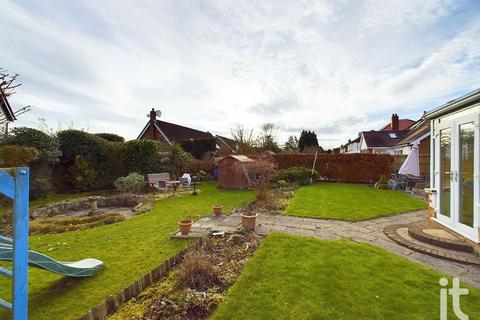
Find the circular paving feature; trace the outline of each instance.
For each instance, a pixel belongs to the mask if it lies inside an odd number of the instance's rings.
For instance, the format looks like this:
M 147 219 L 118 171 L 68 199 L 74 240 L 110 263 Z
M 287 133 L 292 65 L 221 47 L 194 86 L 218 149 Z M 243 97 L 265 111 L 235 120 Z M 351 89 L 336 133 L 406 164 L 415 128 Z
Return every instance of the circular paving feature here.
M 392 240 L 403 246 L 415 251 L 440 258 L 462 263 L 476 265 L 480 266 L 480 258 L 475 252 L 472 247 L 468 242 L 453 234 L 434 225 L 429 222 L 420 222 L 422 223 L 404 224 L 400 224 L 387 226 L 384 230 L 384 234 Z

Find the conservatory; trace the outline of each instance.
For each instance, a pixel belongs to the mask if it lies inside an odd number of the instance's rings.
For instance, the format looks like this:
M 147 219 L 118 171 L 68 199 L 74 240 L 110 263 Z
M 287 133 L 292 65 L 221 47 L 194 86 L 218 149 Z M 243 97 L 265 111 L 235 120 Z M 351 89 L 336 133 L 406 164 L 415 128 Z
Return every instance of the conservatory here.
M 479 133 L 480 111 L 480 88 L 428 112 L 425 116 L 431 123 L 431 147 L 430 172 L 432 195 L 432 205 L 434 209 L 434 220 L 461 235 L 475 242 L 480 242 L 480 187 L 480 138 Z

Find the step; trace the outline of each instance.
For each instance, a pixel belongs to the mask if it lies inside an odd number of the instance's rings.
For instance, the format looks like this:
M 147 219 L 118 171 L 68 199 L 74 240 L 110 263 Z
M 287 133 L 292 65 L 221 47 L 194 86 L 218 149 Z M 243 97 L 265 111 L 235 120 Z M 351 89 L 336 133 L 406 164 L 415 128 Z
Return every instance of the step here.
M 417 223 L 413 223 L 408 226 L 408 232 L 411 237 L 419 241 L 443 248 L 453 250 L 466 252 L 470 253 L 474 253 L 473 247 L 466 241 L 459 236 L 453 233 L 446 230 L 442 227 L 436 223 L 432 222 L 422 222 Z

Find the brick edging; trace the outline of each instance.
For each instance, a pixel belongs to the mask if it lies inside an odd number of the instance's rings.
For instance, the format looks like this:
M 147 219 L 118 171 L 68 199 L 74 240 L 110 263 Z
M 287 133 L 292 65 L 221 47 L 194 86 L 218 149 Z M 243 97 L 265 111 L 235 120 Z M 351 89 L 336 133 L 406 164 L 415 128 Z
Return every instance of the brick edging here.
M 409 225 L 408 230 L 409 235 L 413 238 L 426 243 L 447 249 L 461 251 L 469 253 L 474 253 L 474 248 L 464 241 L 445 238 L 431 235 L 424 232 L 423 229 L 427 227 L 426 223 L 422 222 Z
M 159 266 L 144 275 L 127 287 L 117 293 L 110 296 L 103 302 L 90 310 L 79 319 L 81 320 L 99 320 L 115 312 L 124 303 L 135 297 L 148 287 L 159 280 L 181 261 L 188 250 L 197 249 L 201 246 L 202 241 L 198 239 L 195 243 L 185 248 L 174 256 L 171 257 Z

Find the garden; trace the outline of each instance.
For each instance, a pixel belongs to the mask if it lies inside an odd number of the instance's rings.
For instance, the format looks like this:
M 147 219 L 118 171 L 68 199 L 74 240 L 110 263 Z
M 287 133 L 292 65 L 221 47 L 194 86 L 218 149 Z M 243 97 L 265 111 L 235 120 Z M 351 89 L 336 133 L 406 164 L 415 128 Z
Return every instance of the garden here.
M 17 128 L 0 149 L 3 166 L 31 166 L 30 248 L 61 261 L 76 261 L 87 257 L 103 261 L 103 267 L 89 278 L 70 278 L 35 268 L 29 268 L 29 314 L 32 319 L 78 319 L 113 295 L 125 289 L 174 256 L 180 263 L 171 266 L 150 286 L 131 296 L 129 301 L 116 307 L 110 319 L 245 319 L 277 318 L 282 319 L 354 318 L 369 319 L 431 319 L 438 314 L 438 280 L 441 274 L 371 245 L 356 243 L 348 239 L 326 240 L 275 233 L 265 236 L 254 233 L 256 224 L 241 223 L 230 231 L 212 230 L 199 239 L 189 236 L 189 230 L 178 238 L 179 221 L 192 222 L 207 218 L 213 221 L 238 217 L 247 218 L 286 216 L 349 221 L 359 221 L 426 209 L 426 201 L 401 192 L 374 188 L 366 185 L 389 170 L 384 156 L 354 156 L 366 169 L 345 179 L 347 161 L 334 155 L 320 157 L 316 170 L 307 169 L 311 155 L 280 155 L 273 161 L 258 159 L 251 163 L 248 190 L 221 189 L 212 177 L 215 161 L 211 158 L 195 160 L 177 144 L 168 149 L 156 142 L 147 140 L 125 142 L 118 136 L 67 130 L 51 135 L 34 129 Z M 190 172 L 197 178 L 193 188 L 163 191 L 151 187 L 145 178 L 148 173 L 166 172 L 174 179 L 179 179 L 184 172 Z M 480 310 L 473 302 L 480 297 L 478 289 L 470 288 L 470 295 L 463 300 L 465 310 L 474 318 L 480 316 Z M 11 234 L 11 206 L 1 198 L 3 204 L 0 210 L 3 234 Z M 10 300 L 9 279 L 0 279 L 0 296 Z M 331 161 L 344 164 L 335 168 Z M 215 204 L 217 212 L 217 217 L 212 214 Z M 0 316 L 9 318 L 4 311 Z

